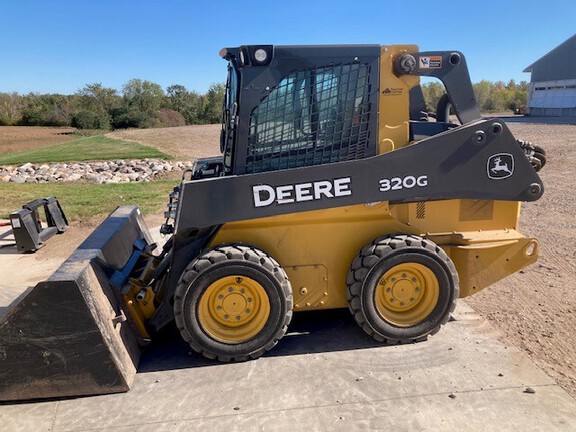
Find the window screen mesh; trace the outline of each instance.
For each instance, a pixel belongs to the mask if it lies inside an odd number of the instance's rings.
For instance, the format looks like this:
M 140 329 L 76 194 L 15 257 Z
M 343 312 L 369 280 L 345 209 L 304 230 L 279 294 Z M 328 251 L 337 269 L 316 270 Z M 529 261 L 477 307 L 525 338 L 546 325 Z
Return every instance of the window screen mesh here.
M 251 113 L 246 164 L 247 173 L 251 173 L 322 164 L 364 158 L 369 142 L 370 90 L 369 79 L 370 67 L 365 64 L 341 64 L 293 72 L 286 76 Z

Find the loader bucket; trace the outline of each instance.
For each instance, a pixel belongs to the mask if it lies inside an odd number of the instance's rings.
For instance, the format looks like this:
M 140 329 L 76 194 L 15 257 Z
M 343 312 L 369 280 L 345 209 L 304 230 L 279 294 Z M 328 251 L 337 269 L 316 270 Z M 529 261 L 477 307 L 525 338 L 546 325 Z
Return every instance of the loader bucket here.
M 124 314 L 120 295 L 108 282 L 114 271 L 122 270 L 132 253 L 134 242 L 143 238 L 149 246 L 152 240 L 137 207 L 119 207 L 91 234 L 47 280 L 39 283 L 18 304 L 12 304 L 9 311 L 0 322 L 0 401 L 54 398 L 123 392 L 128 391 L 135 375 L 140 355 L 138 336 L 131 323 L 128 313 Z

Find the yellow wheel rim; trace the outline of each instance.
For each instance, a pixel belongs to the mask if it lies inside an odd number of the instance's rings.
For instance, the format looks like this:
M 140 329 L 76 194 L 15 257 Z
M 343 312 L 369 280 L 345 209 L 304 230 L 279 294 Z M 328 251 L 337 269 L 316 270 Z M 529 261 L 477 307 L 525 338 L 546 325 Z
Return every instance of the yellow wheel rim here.
M 431 269 L 423 265 L 411 262 L 397 265 L 388 270 L 379 280 L 374 295 L 376 308 L 383 319 L 396 326 L 407 327 L 415 325 L 425 320 L 435 308 L 439 297 L 439 282 Z
M 239 275 L 232 275 L 220 279 L 211 284 L 200 298 L 198 313 L 200 326 L 214 339 L 227 344 L 236 344 L 244 342 L 254 337 L 263 329 L 270 315 L 270 307 L 268 295 L 262 285 L 251 278 Z

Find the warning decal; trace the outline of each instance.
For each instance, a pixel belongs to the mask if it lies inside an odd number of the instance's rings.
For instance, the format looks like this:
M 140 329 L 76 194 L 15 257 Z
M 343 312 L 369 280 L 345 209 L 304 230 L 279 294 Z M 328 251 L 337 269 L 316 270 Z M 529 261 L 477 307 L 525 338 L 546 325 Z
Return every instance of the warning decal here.
M 419 68 L 422 69 L 441 69 L 442 67 L 442 56 L 425 56 L 419 58 Z

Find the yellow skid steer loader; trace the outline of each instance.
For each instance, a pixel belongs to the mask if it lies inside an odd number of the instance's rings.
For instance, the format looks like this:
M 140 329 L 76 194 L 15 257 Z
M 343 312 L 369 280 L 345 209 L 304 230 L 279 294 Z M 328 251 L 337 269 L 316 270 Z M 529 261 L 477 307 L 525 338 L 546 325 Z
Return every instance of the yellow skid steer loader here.
M 537 172 L 546 161 L 543 148 L 515 139 L 502 120 L 480 118 L 464 56 L 456 51 L 419 52 L 418 46 L 283 46 L 261 45 L 222 49 L 220 54 L 229 64 L 223 115 L 220 156 L 198 160 L 170 195 L 166 221 L 160 232 L 171 237 L 158 252 L 136 207 L 119 207 L 48 280 L 40 283 L 2 318 L 0 325 L 0 401 L 87 395 L 128 391 L 136 371 L 141 350 L 173 321 L 192 349 L 213 360 L 236 361 L 255 359 L 274 347 L 286 332 L 294 312 L 348 307 L 361 328 L 379 342 L 395 344 L 423 341 L 447 322 L 458 298 L 469 296 L 536 261 L 539 243 L 517 232 L 520 202 L 540 199 L 544 189 Z M 420 76 L 440 78 L 447 91 L 433 114 L 428 112 L 419 83 Z

